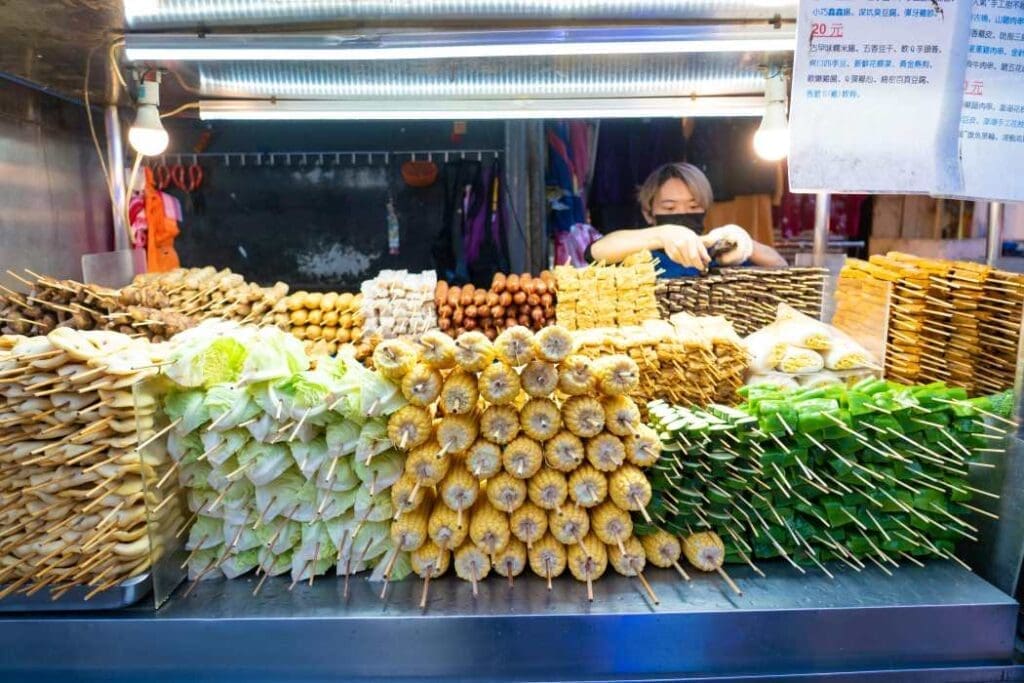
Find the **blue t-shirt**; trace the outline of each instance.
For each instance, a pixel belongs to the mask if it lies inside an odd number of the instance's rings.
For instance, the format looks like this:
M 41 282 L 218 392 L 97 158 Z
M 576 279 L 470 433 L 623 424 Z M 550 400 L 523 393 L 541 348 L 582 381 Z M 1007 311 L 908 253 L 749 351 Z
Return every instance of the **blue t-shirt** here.
M 657 261 L 659 269 L 665 271 L 659 275 L 659 279 L 667 279 L 698 276 L 702 274 L 698 269 L 690 267 L 683 266 L 675 262 L 662 250 L 656 250 L 651 253 Z M 716 268 L 720 266 L 714 260 L 709 264 L 709 268 Z M 739 265 L 743 267 L 751 265 L 749 260 Z

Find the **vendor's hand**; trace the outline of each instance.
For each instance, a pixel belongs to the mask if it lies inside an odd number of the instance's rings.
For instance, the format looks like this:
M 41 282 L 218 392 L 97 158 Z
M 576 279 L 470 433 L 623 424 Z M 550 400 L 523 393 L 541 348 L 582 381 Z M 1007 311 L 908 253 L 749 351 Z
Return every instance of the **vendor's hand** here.
M 662 225 L 660 229 L 660 239 L 663 249 L 671 260 L 682 266 L 694 268 L 702 271 L 706 270 L 710 260 L 707 250 L 699 235 L 687 227 L 675 225 Z
M 727 225 L 712 230 L 701 238 L 705 247 L 709 248 L 721 241 L 726 241 L 734 243 L 736 247 L 718 256 L 719 265 L 729 266 L 742 264 L 750 258 L 753 252 L 754 243 L 747 231 L 737 225 Z

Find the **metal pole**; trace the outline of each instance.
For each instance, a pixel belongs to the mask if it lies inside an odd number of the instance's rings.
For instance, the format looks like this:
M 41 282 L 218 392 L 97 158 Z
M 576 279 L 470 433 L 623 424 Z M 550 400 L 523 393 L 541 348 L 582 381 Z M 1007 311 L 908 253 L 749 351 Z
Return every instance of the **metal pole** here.
M 831 198 L 830 194 L 826 192 L 816 193 L 814 230 L 813 241 L 813 266 L 818 267 L 824 267 L 827 246 L 830 229 L 830 220 Z
M 548 267 L 546 222 L 547 216 L 546 177 L 546 143 L 544 121 L 527 121 L 525 125 L 528 171 L 528 184 L 529 202 L 527 231 L 528 257 L 527 267 L 530 272 L 535 274 Z
M 113 191 L 113 204 L 112 208 L 115 250 L 126 250 L 131 248 L 128 238 L 126 211 L 126 198 L 127 194 L 122 135 L 117 105 L 111 104 L 104 108 L 104 119 L 106 139 L 107 162 L 110 175 L 110 181 Z
M 986 261 L 987 265 L 992 266 L 996 266 L 1001 256 L 1002 250 L 1003 224 L 1003 202 L 989 202 L 988 221 L 988 233 L 987 238 Z
M 510 267 L 510 272 L 521 273 L 529 269 L 528 227 L 530 222 L 529 209 L 529 176 L 526 149 L 526 135 L 525 120 L 508 120 L 505 125 L 505 151 L 503 167 L 505 184 L 507 195 L 505 205 Z

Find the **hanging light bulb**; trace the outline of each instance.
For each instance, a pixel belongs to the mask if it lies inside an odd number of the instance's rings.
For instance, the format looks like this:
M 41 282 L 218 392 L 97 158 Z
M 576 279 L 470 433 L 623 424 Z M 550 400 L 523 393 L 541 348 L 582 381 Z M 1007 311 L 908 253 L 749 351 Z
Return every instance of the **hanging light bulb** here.
M 169 142 L 169 136 L 161 121 L 158 108 L 159 102 L 159 91 L 160 77 L 158 73 L 154 75 L 155 80 L 143 80 L 140 84 L 137 100 L 137 111 L 135 120 L 129 130 L 128 137 L 130 145 L 140 154 L 147 156 L 153 156 L 161 154 L 167 147 Z
M 769 161 L 777 161 L 787 157 L 789 146 L 789 130 L 786 109 L 787 98 L 785 78 L 781 70 L 766 78 L 765 99 L 765 111 L 760 125 L 753 138 L 754 149 L 758 156 Z

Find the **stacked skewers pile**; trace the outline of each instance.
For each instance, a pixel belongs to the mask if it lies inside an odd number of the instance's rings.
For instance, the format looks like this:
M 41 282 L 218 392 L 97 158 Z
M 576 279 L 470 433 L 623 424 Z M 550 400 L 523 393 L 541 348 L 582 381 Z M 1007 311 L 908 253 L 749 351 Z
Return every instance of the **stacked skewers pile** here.
M 183 522 L 177 508 L 167 504 L 177 493 L 154 485 L 168 461 L 166 453 L 154 448 L 138 453 L 140 434 L 148 443 L 155 435 L 155 401 L 140 394 L 137 404 L 131 388 L 156 373 L 165 349 L 115 332 L 94 331 L 84 332 L 60 328 L 43 337 L 0 337 L 0 586 L 0 598 L 19 591 L 30 595 L 48 587 L 55 601 L 74 588 L 85 587 L 85 600 L 147 570 L 165 549 L 160 542 L 151 549 L 150 538 L 163 539 Z M 147 504 L 153 533 L 147 536 Z
M 639 384 L 638 367 L 627 355 L 603 355 L 596 359 L 570 354 L 573 339 L 561 326 L 549 326 L 535 334 L 517 325 L 498 335 L 493 345 L 481 332 L 467 332 L 454 341 L 441 331 L 422 335 L 418 347 L 400 340 L 384 342 L 375 350 L 375 366 L 401 385 L 410 404 L 392 415 L 387 429 L 391 440 L 408 453 L 403 476 L 392 489 L 396 517 L 390 533 L 397 548 L 411 553 L 412 569 L 425 580 L 422 605 L 426 606 L 428 583 L 453 566 L 457 576 L 476 585 L 492 571 L 511 580 L 528 568 L 548 581 L 568 570 L 577 580 L 586 582 L 592 600 L 592 582 L 604 573 L 609 563 L 617 572 L 643 580 L 645 553 L 632 531 L 631 511 L 644 512 L 651 490 L 642 469 L 656 462 L 660 448 L 656 434 L 642 425 L 639 409 L 627 395 Z
M 437 328 L 438 322 L 434 302 L 434 296 L 437 285 L 436 273 L 432 271 L 413 273 L 403 270 L 383 270 L 373 279 L 363 282 L 361 286 L 363 329 L 367 334 L 378 336 L 382 339 L 390 339 L 408 335 L 414 335 Z
M 471 283 L 461 287 L 451 286 L 445 281 L 438 282 L 435 297 L 439 328 L 455 337 L 466 331 L 480 330 L 492 341 L 504 330 L 517 325 L 528 327 L 535 331 L 555 322 L 555 280 L 549 271 L 543 271 L 535 279 L 528 274 L 516 275 L 495 274 L 490 290 L 476 289 Z
M 734 323 L 740 335 L 749 334 L 772 321 L 778 304 L 785 303 L 814 318 L 820 318 L 822 309 L 827 269 L 819 268 L 793 268 L 773 269 L 751 268 L 727 268 L 714 271 L 710 276 L 695 278 L 684 278 L 659 281 L 657 291 L 658 306 L 662 317 L 667 318 L 676 313 L 687 313 L 697 316 L 724 316 Z
M 1024 308 L 1024 277 L 971 263 L 924 259 L 896 252 L 882 256 L 872 256 L 869 262 L 849 260 L 841 276 L 837 297 L 841 300 L 856 298 L 865 288 L 864 281 L 871 281 L 874 289 L 889 292 L 885 364 L 887 376 L 901 382 L 940 381 L 964 388 L 972 395 L 1002 391 L 1013 386 L 1021 331 L 1021 313 Z M 845 314 L 836 321 L 839 327 L 853 334 L 866 334 L 857 317 Z
M 120 302 L 125 306 L 133 304 L 174 311 L 180 314 L 201 320 L 216 318 L 254 324 L 272 324 L 274 307 L 288 294 L 288 286 L 280 281 L 268 289 L 245 281 L 243 276 L 225 268 L 221 270 L 208 266 L 203 268 L 178 269 L 162 273 L 149 273 L 137 276 L 130 285 L 120 290 Z
M 408 569 L 391 550 L 388 532 L 392 509 L 389 489 L 402 473 L 403 455 L 392 449 L 386 433 L 387 416 L 405 403 L 397 387 L 346 355 L 317 358 L 315 368 L 298 340 L 275 327 L 258 328 L 206 323 L 175 338 L 170 363 L 161 372 L 175 384 L 163 403 L 171 425 L 166 448 L 176 463 L 191 515 L 185 563 L 193 581 L 222 576 L 232 578 L 256 569 L 262 576 L 253 594 L 257 593 L 267 577 L 291 572 L 292 584 L 316 577 L 336 566 L 339 574 L 348 575 L 379 564 L 387 554 L 392 560 L 389 570 L 399 577 Z
M 1012 402 L 1008 394 L 967 400 L 965 390 L 942 385 L 906 386 L 869 378 L 850 388 L 840 384 L 816 389 L 779 390 L 768 386 L 745 387 L 746 403 L 736 409 L 715 405 L 705 410 L 682 408 L 655 401 L 649 407 L 653 425 L 663 442 L 663 456 L 650 472 L 655 494 L 648 510 L 658 527 L 675 536 L 711 531 L 725 539 L 724 561 L 750 563 L 759 558 L 784 558 L 802 573 L 809 564 L 832 576 L 823 563 L 835 559 L 858 571 L 869 562 L 888 574 L 904 560 L 917 565 L 923 557 L 938 557 L 956 561 L 955 543 L 976 538 L 977 528 L 971 524 L 970 515 L 996 516 L 971 502 L 974 496 L 999 497 L 969 483 L 970 470 L 993 467 L 990 454 L 1005 452 L 998 447 L 1011 423 L 1006 417 Z
M 638 252 L 617 265 L 594 264 L 581 269 L 570 266 L 559 266 L 555 268 L 558 296 L 556 315 L 558 324 L 569 330 L 637 326 L 648 320 L 657 320 L 659 316 L 655 295 L 656 263 L 649 252 Z
M 275 323 L 282 329 L 289 332 L 298 339 L 304 340 L 307 352 L 313 355 L 335 355 L 340 346 L 360 340 L 362 333 L 362 294 L 305 292 L 300 290 L 283 299 L 275 308 Z
M 577 332 L 573 335 L 576 352 L 595 359 L 611 353 L 627 354 L 640 368 L 640 382 L 630 395 L 642 406 L 652 400 L 661 399 L 685 405 L 703 406 L 718 400 L 735 401 L 734 391 L 742 384 L 746 366 L 746 355 L 738 337 L 728 324 L 704 326 L 703 319 L 679 318 L 676 325 L 660 320 L 647 321 L 642 326 L 596 329 Z M 721 355 L 716 354 L 716 342 Z

